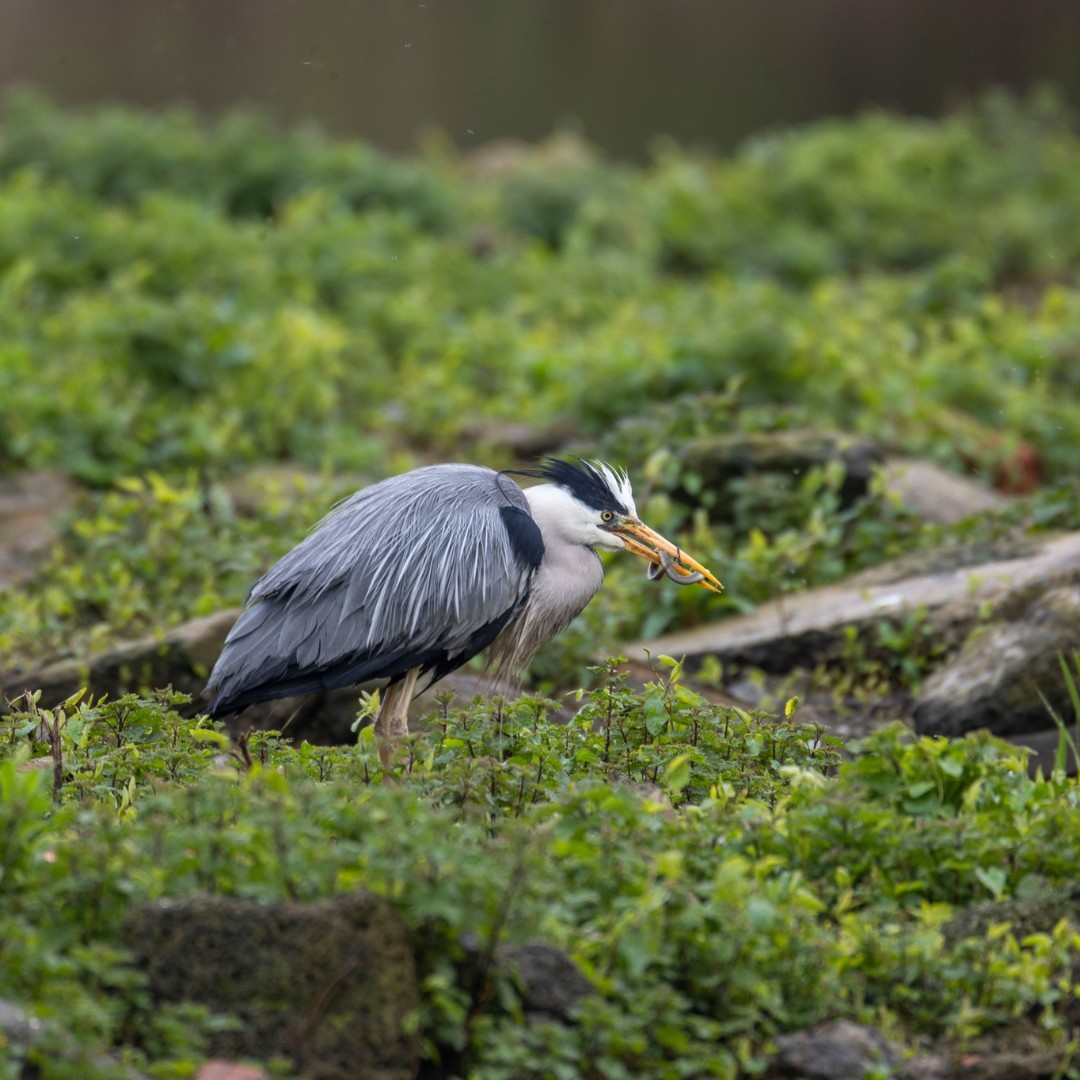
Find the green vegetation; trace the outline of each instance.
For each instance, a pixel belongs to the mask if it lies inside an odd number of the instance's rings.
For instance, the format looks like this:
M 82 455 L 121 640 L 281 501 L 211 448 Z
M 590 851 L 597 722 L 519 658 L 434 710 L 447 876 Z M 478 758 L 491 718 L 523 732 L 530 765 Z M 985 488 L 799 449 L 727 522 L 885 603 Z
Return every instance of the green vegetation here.
M 445 156 L 405 165 L 366 149 L 233 118 L 207 135 L 183 112 L 153 118 L 116 110 L 71 117 L 34 98 L 9 101 L 0 140 L 0 299 L 6 466 L 57 465 L 99 484 L 134 471 L 196 467 L 214 476 L 267 457 L 371 467 L 385 439 L 405 437 L 445 448 L 478 416 L 536 420 L 568 417 L 593 436 L 658 399 L 739 385 L 737 407 L 789 405 L 800 415 L 989 468 L 996 448 L 982 441 L 1001 429 L 1036 442 L 1053 477 L 1075 470 L 1080 450 L 1073 406 L 1080 304 L 1066 284 L 1080 261 L 1080 143 L 1060 110 L 1038 100 L 1023 105 L 995 99 L 937 124 L 874 116 L 852 124 L 830 123 L 751 144 L 733 161 L 703 161 L 668 147 L 650 169 L 635 172 L 594 161 L 586 150 L 524 152 L 506 175 Z
M 176 695 L 13 708 L 0 718 L 0 993 L 57 1026 L 46 1077 L 103 1076 L 127 1059 L 160 1078 L 190 1076 L 219 1019 L 193 1009 L 152 1009 L 124 946 L 123 921 L 138 903 L 202 892 L 263 899 L 318 898 L 364 886 L 389 898 L 416 939 L 423 987 L 417 1024 L 431 1068 L 483 1078 L 754 1075 L 777 1034 L 836 1016 L 877 1023 L 906 1047 L 969 1047 L 983 1038 L 1052 1050 L 1069 1069 L 1080 917 L 1020 926 L 1009 905 L 1069 893 L 1080 846 L 1074 781 L 1029 777 L 1017 751 L 991 739 L 917 740 L 893 728 L 841 753 L 818 729 L 708 705 L 671 674 L 637 693 L 594 664 L 597 649 L 739 610 L 923 547 L 1080 523 L 1080 135 L 1052 98 L 988 98 L 935 123 L 875 115 L 759 138 L 725 161 L 662 145 L 646 169 L 611 165 L 571 138 L 500 155 L 461 157 L 435 143 L 416 161 L 237 115 L 208 128 L 186 113 L 66 112 L 30 94 L 8 99 L 0 123 L 0 474 L 58 468 L 80 483 L 80 497 L 30 579 L 0 589 L 0 674 L 91 651 L 241 602 L 252 581 L 339 498 L 363 482 L 436 458 L 521 463 L 502 437 L 506 425 L 566 426 L 578 448 L 629 467 L 643 517 L 712 565 L 728 588 L 722 597 L 653 585 L 630 560 L 613 560 L 601 597 L 533 666 L 535 692 L 586 686 L 576 718 L 559 726 L 545 697 L 449 707 L 401 751 L 388 784 L 368 734 L 346 748 L 299 746 L 265 733 L 239 751 Z M 845 432 L 1010 485 L 1022 450 L 1045 486 L 994 519 L 933 529 L 897 506 L 877 483 L 853 497 L 838 464 L 710 479 L 692 450 L 713 436 L 808 430 Z M 539 939 L 566 948 L 596 989 L 571 1027 L 523 1022 L 513 987 L 465 978 L 464 934 L 488 944 Z M 937 657 L 917 614 L 851 646 L 840 680 L 911 688 Z M 0 1045 L 0 1076 L 15 1075 L 15 1050 Z
M 710 611 L 744 610 L 777 593 L 822 583 L 911 548 L 949 538 L 912 520 L 878 493 L 850 505 L 835 471 L 756 475 L 706 487 L 680 452 L 698 434 L 836 428 L 1008 482 L 1022 440 L 1060 494 L 1029 511 L 1028 522 L 1059 523 L 1077 503 L 1069 480 L 1080 466 L 1080 294 L 1072 286 L 1080 259 L 1080 142 L 1063 108 L 1043 96 L 1022 103 L 994 96 L 937 123 L 876 115 L 757 139 L 731 160 L 713 161 L 665 145 L 645 170 L 611 165 L 568 138 L 487 163 L 434 146 L 426 158 L 404 163 L 363 146 L 234 116 L 207 130 L 182 110 L 152 116 L 114 108 L 73 115 L 25 94 L 6 102 L 0 137 L 0 471 L 58 467 L 92 487 L 52 556 L 25 589 L 0 593 L 0 672 L 75 654 L 241 600 L 254 575 L 355 484 L 437 457 L 518 463 L 491 423 L 569 424 L 581 447 L 630 466 L 652 525 L 685 536 L 728 587 Z M 536 671 L 543 684 L 580 681 L 596 640 L 615 641 L 701 620 L 708 599 L 689 590 L 656 590 L 617 564 L 612 588 Z M 267 462 L 291 462 L 309 476 L 301 486 L 233 504 L 238 474 Z
M 271 733 L 251 738 L 247 771 L 206 721 L 181 721 L 167 696 L 19 712 L 0 726 L 2 799 L 0 997 L 15 997 L 74 1033 L 86 1055 L 45 1075 L 93 1076 L 92 1055 L 108 1048 L 160 1076 L 186 1075 L 210 1029 L 210 1016 L 150 1012 L 121 938 L 126 913 L 146 900 L 205 893 L 273 900 L 319 898 L 363 886 L 389 898 L 418 942 L 422 995 L 419 1029 L 429 1058 L 461 1061 L 469 1076 L 736 1076 L 759 1065 L 773 1035 L 828 1017 L 878 1022 L 909 1047 L 1003 1032 L 1072 1054 L 1065 1031 L 1073 994 L 1072 965 L 1080 934 L 1067 922 L 1015 933 L 1004 916 L 959 935 L 949 920 L 966 906 L 1069 889 L 1080 850 L 1076 784 L 1061 778 L 1032 780 L 1018 751 L 985 736 L 953 741 L 913 738 L 901 729 L 881 731 L 840 764 L 835 742 L 818 729 L 712 707 L 677 681 L 678 671 L 634 694 L 608 669 L 569 725 L 551 723 L 544 698 L 443 709 L 430 733 L 409 738 L 386 783 L 368 730 L 353 748 L 290 747 Z M 522 1022 L 509 984 L 494 994 L 468 984 L 462 943 L 469 934 L 481 942 L 542 940 L 566 948 L 596 988 L 572 1026 Z M 61 751 L 60 783 L 49 769 L 22 771 L 18 763 L 53 746 Z

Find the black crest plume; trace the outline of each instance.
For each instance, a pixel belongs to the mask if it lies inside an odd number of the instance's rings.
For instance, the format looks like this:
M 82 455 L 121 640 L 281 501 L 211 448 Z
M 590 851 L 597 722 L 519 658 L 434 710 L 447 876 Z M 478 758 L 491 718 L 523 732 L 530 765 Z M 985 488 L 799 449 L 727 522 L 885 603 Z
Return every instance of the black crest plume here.
M 580 459 L 568 460 L 545 458 L 534 468 L 511 471 L 516 475 L 529 476 L 559 485 L 585 505 L 598 511 L 611 510 L 624 515 L 630 512 L 612 486 L 613 481 L 617 482 L 620 478 L 614 471 Z

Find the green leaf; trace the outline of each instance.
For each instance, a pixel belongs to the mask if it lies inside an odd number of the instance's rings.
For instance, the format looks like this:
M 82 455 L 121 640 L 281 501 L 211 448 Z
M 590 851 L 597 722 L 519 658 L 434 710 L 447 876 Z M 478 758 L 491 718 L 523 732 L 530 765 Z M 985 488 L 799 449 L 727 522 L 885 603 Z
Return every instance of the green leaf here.
M 690 782 L 691 776 L 692 759 L 688 752 L 677 756 L 670 761 L 664 771 L 662 786 L 671 793 L 681 793 Z
M 646 728 L 653 737 L 657 736 L 667 727 L 669 720 L 666 698 L 663 689 L 651 684 L 646 690 L 643 705 Z
M 230 744 L 230 740 L 227 734 L 220 731 L 208 728 L 196 728 L 191 730 L 190 735 L 193 741 L 212 744 L 222 748 L 228 748 Z
M 924 780 L 912 783 L 908 785 L 906 790 L 908 795 L 911 799 L 919 799 L 923 796 L 929 793 L 937 790 L 937 783 L 933 780 Z
M 1005 870 L 999 867 L 985 867 L 979 866 L 974 869 L 975 876 L 987 889 L 995 899 L 1000 899 L 1004 892 L 1007 881 L 1007 874 Z

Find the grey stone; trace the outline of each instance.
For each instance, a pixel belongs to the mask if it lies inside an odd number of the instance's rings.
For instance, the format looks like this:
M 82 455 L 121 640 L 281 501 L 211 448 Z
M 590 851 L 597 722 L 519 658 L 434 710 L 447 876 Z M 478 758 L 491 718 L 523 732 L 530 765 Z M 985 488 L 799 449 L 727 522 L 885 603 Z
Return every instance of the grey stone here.
M 837 1021 L 809 1030 L 777 1036 L 778 1053 L 770 1064 L 768 1075 L 778 1077 L 796 1076 L 808 1080 L 861 1080 L 873 1069 L 883 1065 L 892 1068 L 899 1059 L 899 1053 L 876 1029 L 845 1021 Z
M 687 658 L 692 671 L 695 662 L 712 655 L 726 664 L 759 667 L 768 672 L 786 672 L 839 658 L 850 626 L 869 641 L 878 623 L 886 619 L 897 621 L 916 614 L 925 619 L 943 648 L 958 648 L 991 607 L 1026 590 L 1080 578 L 1080 533 L 1068 533 L 1023 543 L 1023 553 L 991 561 L 917 573 L 907 559 L 904 567 L 912 573 L 897 580 L 881 570 L 876 583 L 860 578 L 798 593 L 761 605 L 755 612 L 663 636 L 655 640 L 626 646 L 625 653 L 631 660 L 644 660 L 646 652 Z M 932 567 L 933 554 L 923 556 Z
M 647 651 L 685 657 L 690 674 L 705 657 L 714 656 L 727 666 L 788 675 L 840 660 L 853 629 L 867 655 L 875 652 L 879 623 L 918 618 L 941 653 L 954 656 L 930 675 L 916 700 L 898 699 L 896 703 L 922 732 L 953 735 L 983 727 L 1037 750 L 1045 772 L 1057 742 L 1042 695 L 1069 721 L 1072 710 L 1058 660 L 1059 652 L 1069 657 L 1080 644 L 1080 532 L 1049 536 L 993 538 L 964 547 L 914 554 L 831 586 L 803 592 L 762 605 L 756 612 L 626 647 L 626 655 L 637 660 Z M 729 688 L 745 697 L 738 683 Z
M 526 1021 L 574 1023 L 574 1008 L 586 997 L 594 993 L 594 988 L 577 965 L 563 949 L 539 941 L 522 944 L 501 944 L 493 949 L 472 932 L 465 932 L 459 942 L 465 956 L 459 968 L 459 983 L 476 1001 L 490 998 L 492 976 L 508 977 L 515 987 Z
M 927 522 L 945 525 L 949 525 L 979 514 L 1000 509 L 1009 503 L 1007 497 L 980 484 L 969 478 L 957 475 L 933 463 L 915 459 L 893 458 L 886 461 L 883 468 L 886 489 L 897 495 L 905 506 Z
M 904 1062 L 898 1074 L 900 1080 L 953 1080 L 955 1073 L 948 1059 L 940 1054 L 921 1054 Z
M 990 624 L 973 635 L 953 660 L 928 678 L 914 706 L 914 721 L 919 732 L 952 736 L 979 727 L 1003 736 L 1045 729 L 1049 718 L 1047 703 L 1069 719 L 1070 704 L 1058 656 L 1070 657 L 1080 645 L 1080 584 L 1070 582 L 1021 592 L 993 610 Z
M 289 1058 L 309 1080 L 397 1080 L 414 1075 L 419 1063 L 419 1044 L 402 1023 L 419 1004 L 414 958 L 405 927 L 385 899 L 359 893 L 316 902 L 268 904 L 213 895 L 144 905 L 129 915 L 124 939 L 147 978 L 148 993 L 155 1002 L 195 1002 L 240 1019 L 238 1028 L 214 1034 L 211 1052 L 220 1057 L 266 1059 L 279 1054 Z
M 24 580 L 32 571 L 37 557 L 51 545 L 57 536 L 57 516 L 73 503 L 77 487 L 63 474 L 52 470 L 0 476 L 0 587 L 10 586 Z
M 573 961 L 562 949 L 543 943 L 538 942 L 521 945 L 502 946 L 497 953 L 498 964 L 513 975 L 519 987 L 525 1012 L 534 1017 L 568 1021 L 575 1006 L 585 997 L 593 992 L 592 985 Z

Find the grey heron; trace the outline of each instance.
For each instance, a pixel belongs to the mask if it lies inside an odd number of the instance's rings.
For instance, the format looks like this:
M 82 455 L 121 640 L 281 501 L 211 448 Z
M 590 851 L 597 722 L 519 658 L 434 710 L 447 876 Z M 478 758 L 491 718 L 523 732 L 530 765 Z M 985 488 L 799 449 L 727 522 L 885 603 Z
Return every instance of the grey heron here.
M 526 667 L 540 647 L 566 627 L 598 592 L 605 574 L 597 549 L 629 551 L 651 562 L 650 573 L 716 591 L 722 587 L 712 573 L 639 520 L 628 475 L 603 463 L 550 459 L 515 473 L 545 481 L 523 490 L 507 473 L 469 464 L 432 465 L 381 481 L 348 497 L 257 582 L 213 669 L 207 687 L 210 716 L 220 717 L 271 699 L 377 681 L 385 684 L 375 731 L 383 740 L 407 733 L 407 710 L 419 678 L 428 677 L 428 687 L 487 648 L 498 673 L 513 675 Z

